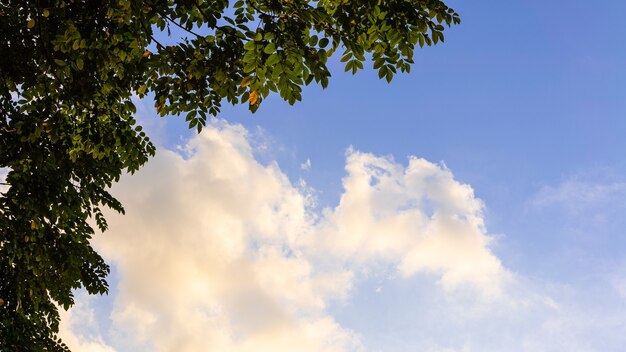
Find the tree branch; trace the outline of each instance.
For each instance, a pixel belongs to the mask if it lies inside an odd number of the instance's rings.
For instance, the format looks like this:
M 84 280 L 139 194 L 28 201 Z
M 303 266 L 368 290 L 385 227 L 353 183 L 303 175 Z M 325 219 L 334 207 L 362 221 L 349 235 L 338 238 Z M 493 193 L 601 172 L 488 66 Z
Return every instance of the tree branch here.
M 153 8 L 156 12 L 167 20 L 171 23 L 183 30 L 199 38 L 204 38 L 205 37 L 191 30 L 186 28 L 174 20 L 166 14 L 155 8 Z

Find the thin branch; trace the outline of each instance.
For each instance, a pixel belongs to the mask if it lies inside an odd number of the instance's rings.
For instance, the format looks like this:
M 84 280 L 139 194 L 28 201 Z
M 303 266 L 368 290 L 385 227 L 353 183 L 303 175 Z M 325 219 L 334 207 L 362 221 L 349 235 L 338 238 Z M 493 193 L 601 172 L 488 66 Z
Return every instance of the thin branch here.
M 181 29 L 199 38 L 203 38 L 205 37 L 199 34 L 198 34 L 191 30 L 186 28 L 174 20 L 166 14 L 155 8 L 153 8 L 154 10 L 170 22 Z
M 198 3 L 196 3 L 195 6 L 198 10 L 207 23 L 212 22 L 216 22 L 215 20 L 211 20 L 211 17 L 200 7 Z M 209 25 L 210 28 L 220 29 L 224 31 L 225 31 L 226 28 L 231 28 L 229 27 L 217 25 L 217 23 L 216 23 L 212 25 Z
M 251 7 L 256 11 L 261 14 L 266 16 L 275 18 L 276 19 L 280 19 L 280 16 L 278 16 L 274 14 L 268 13 L 256 7 L 252 1 L 246 1 L 246 4 Z
M 141 25 L 146 32 L 146 33 L 150 38 L 153 41 L 157 44 L 157 49 L 161 48 L 170 55 L 171 58 L 173 59 L 182 66 L 186 65 L 176 57 L 174 53 L 169 50 L 169 47 L 162 45 L 151 33 L 146 27 L 144 23 L 140 21 Z

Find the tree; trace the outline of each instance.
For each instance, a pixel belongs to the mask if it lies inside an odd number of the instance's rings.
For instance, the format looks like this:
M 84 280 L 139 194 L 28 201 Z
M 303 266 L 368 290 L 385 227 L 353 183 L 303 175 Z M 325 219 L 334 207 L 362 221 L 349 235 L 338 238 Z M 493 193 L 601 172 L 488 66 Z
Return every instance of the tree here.
M 57 337 L 59 318 L 57 306 L 67 309 L 73 304 L 72 289 L 83 287 L 91 294 L 107 292 L 108 266 L 90 245 L 94 222 L 102 232 L 108 227 L 101 211 L 105 206 L 123 213 L 122 205 L 106 191 L 125 172 L 135 172 L 156 150 L 133 118 L 132 95 L 154 94 L 156 110 L 162 115 L 185 115 L 190 128 L 203 129 L 208 115 L 217 115 L 224 100 L 232 104 L 245 103 L 255 112 L 270 93 L 277 93 L 291 104 L 302 99 L 302 86 L 315 82 L 326 88 L 330 76 L 326 59 L 338 51 L 346 71 L 357 72 L 368 58 L 381 77 L 390 82 L 396 71 L 410 71 L 415 46 L 432 45 L 444 40 L 444 25 L 459 24 L 459 15 L 439 0 L 238 0 L 233 3 L 226 0 L 6 0 L 0 4 L 0 166 L 9 170 L 0 197 L 0 350 L 65 351 L 69 350 Z M 176 44 L 165 45 L 157 39 L 159 32 L 169 33 L 172 28 L 183 34 Z

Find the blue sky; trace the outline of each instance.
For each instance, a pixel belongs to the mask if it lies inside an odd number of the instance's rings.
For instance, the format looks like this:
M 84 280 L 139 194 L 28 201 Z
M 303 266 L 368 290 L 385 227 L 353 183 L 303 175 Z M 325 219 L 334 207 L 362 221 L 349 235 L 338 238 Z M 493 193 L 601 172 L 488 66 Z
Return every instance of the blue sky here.
M 65 316 L 64 333 L 79 351 L 190 351 L 201 350 L 404 351 L 619 351 L 626 342 L 626 220 L 626 87 L 626 31 L 622 18 L 626 5 L 618 1 L 532 1 L 450 1 L 462 18 L 462 24 L 447 31 L 445 44 L 417 51 L 411 74 L 396 76 L 389 85 L 368 68 L 354 76 L 344 73 L 336 59 L 330 63 L 333 76 L 327 89 L 307 87 L 302 101 L 293 107 L 273 96 L 252 116 L 244 106 L 225 108 L 211 128 L 199 137 L 186 130 L 183 119 L 155 117 L 149 102 L 141 102 L 137 113 L 159 147 L 159 156 L 137 175 L 126 177 L 115 190 L 129 211 L 123 218 L 112 215 L 111 230 L 95 240 L 114 267 L 111 295 L 104 298 L 81 298 L 77 307 Z M 192 253 L 200 247 L 219 257 L 218 247 L 237 254 L 221 263 Z M 159 303 L 154 290 L 184 301 L 179 310 L 163 308 L 177 303 Z M 276 328 L 268 318 L 283 315 L 290 328 Z M 224 273 L 243 276 L 257 283 L 231 282 Z M 209 318 L 194 320 L 189 314 L 207 308 Z M 427 231 L 445 239 L 439 243 L 424 240 Z M 211 297 L 211 309 L 196 302 L 201 297 Z M 157 273 L 150 271 L 169 259 L 173 262 Z M 166 288 L 178 285 L 190 295 Z M 225 291 L 208 289 L 213 286 L 230 287 Z M 269 274 L 279 272 L 284 281 Z

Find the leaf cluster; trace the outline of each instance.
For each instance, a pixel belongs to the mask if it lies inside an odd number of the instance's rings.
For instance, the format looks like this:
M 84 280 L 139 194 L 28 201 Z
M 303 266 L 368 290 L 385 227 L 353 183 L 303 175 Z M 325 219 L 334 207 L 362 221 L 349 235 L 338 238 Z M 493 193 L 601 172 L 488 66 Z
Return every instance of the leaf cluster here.
M 106 191 L 121 175 L 124 170 L 135 171 L 154 153 L 154 148 L 132 117 L 135 108 L 130 100 L 133 89 L 141 82 L 145 71 L 145 63 L 138 59 L 148 42 L 136 34 L 141 28 L 121 24 L 117 18 L 112 18 L 108 10 L 117 4 L 111 2 L 108 6 L 100 6 L 100 1 L 68 2 L 70 1 L 4 1 L 0 6 L 0 119 L 0 167 L 10 169 L 5 182 L 10 186 L 0 197 L 0 350 L 46 351 L 67 349 L 55 336 L 58 326 L 57 305 L 67 309 L 73 304 L 72 290 L 83 287 L 90 293 L 106 293 L 108 288 L 105 278 L 110 268 L 88 242 L 94 233 L 90 219 L 102 230 L 107 228 L 101 209 L 106 206 L 122 212 L 122 205 Z
M 345 70 L 355 73 L 364 67 L 364 63 L 369 57 L 380 78 L 390 81 L 398 71 L 409 72 L 416 46 L 432 45 L 444 41 L 444 27 L 460 23 L 459 15 L 440 0 L 321 0 L 315 1 L 293 0 L 237 0 L 232 5 L 226 2 L 171 1 L 161 6 L 156 4 L 147 10 L 152 17 L 150 22 L 163 31 L 175 26 L 184 33 L 183 39 L 175 45 L 162 45 L 155 39 L 157 52 L 149 54 L 149 75 L 140 93 L 155 92 L 157 111 L 162 115 L 185 113 L 190 126 L 202 130 L 208 115 L 218 115 L 223 99 L 233 104 L 244 103 L 254 112 L 271 93 L 277 93 L 291 105 L 302 99 L 302 87 L 314 82 L 326 88 L 331 74 L 327 66 L 328 58 L 341 49 L 341 62 L 345 62 Z

